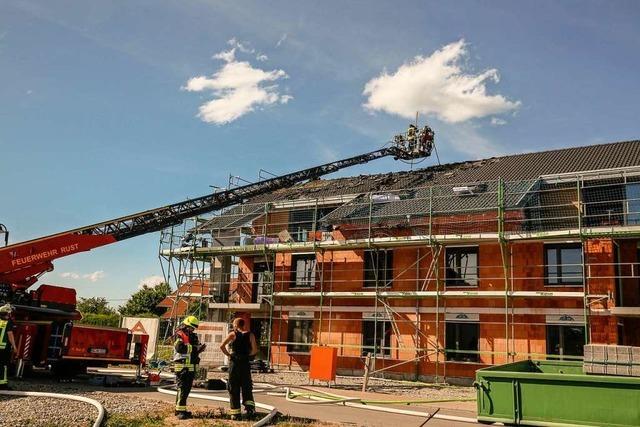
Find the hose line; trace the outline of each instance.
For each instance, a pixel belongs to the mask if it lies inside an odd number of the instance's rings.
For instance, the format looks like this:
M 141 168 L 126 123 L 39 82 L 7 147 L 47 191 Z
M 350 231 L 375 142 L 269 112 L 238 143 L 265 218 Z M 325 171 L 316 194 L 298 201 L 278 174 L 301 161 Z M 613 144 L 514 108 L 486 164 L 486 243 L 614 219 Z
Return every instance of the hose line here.
M 278 414 L 277 408 L 273 406 L 256 402 L 255 403 L 255 407 L 269 411 L 267 415 L 252 425 L 252 427 L 261 427 L 269 424 L 274 417 Z M 193 398 L 203 399 L 208 400 L 229 403 L 229 398 L 218 396 L 214 396 L 206 394 L 198 393 L 191 393 L 189 396 Z M 157 391 L 165 394 L 176 395 L 177 391 L 173 390 L 174 386 L 170 387 L 158 387 Z
M 349 397 L 316 390 L 304 387 L 297 386 L 295 387 L 311 392 L 309 393 L 300 393 L 292 392 L 289 387 L 285 387 L 285 391 L 284 395 L 287 401 L 302 404 L 309 403 L 307 402 L 295 401 L 295 397 L 301 397 L 305 395 L 315 403 L 330 404 L 339 404 L 351 407 L 376 411 L 406 415 L 433 418 L 450 421 L 472 423 L 474 424 L 478 422 L 475 418 L 465 417 L 409 410 L 367 404 L 359 398 L 355 400 Z M 270 394 L 277 394 L 275 393 L 267 393 Z
M 92 427 L 99 427 L 101 426 L 105 416 L 105 410 L 101 403 L 96 400 L 82 396 L 58 393 L 39 392 L 19 391 L 0 391 L 0 395 L 30 397 L 46 397 L 51 398 L 73 400 L 93 405 L 98 411 L 98 415 Z

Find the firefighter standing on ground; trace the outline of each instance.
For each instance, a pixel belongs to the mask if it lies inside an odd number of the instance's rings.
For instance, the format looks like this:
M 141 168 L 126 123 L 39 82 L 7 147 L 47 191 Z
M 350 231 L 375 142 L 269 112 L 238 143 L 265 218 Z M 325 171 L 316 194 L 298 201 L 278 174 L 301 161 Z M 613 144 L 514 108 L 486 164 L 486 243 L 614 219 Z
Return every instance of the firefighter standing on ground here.
M 224 341 L 220 347 L 221 351 L 229 357 L 229 377 L 227 385 L 230 397 L 230 415 L 235 419 L 239 418 L 241 414 L 240 395 L 242 392 L 242 403 L 245 407 L 246 412 L 248 417 L 253 417 L 255 413 L 255 403 L 253 399 L 250 363 L 251 358 L 256 355 L 258 351 L 255 336 L 249 331 L 245 329 L 245 321 L 241 318 L 236 318 L 233 322 L 233 330 Z M 231 348 L 231 353 L 227 348 L 228 344 Z
M 17 348 L 13 331 L 13 323 L 11 319 L 11 315 L 13 310 L 9 303 L 0 307 L 0 389 L 8 389 L 8 366 L 11 360 L 12 352 L 16 354 L 18 350 Z
M 184 419 L 189 418 L 190 414 L 187 410 L 187 399 L 192 387 L 198 364 L 200 360 L 199 355 L 205 349 L 206 345 L 200 345 L 195 330 L 199 324 L 199 320 L 194 316 L 188 316 L 183 321 L 176 331 L 174 337 L 174 368 L 176 376 L 177 389 L 176 402 L 176 416 L 180 419 Z

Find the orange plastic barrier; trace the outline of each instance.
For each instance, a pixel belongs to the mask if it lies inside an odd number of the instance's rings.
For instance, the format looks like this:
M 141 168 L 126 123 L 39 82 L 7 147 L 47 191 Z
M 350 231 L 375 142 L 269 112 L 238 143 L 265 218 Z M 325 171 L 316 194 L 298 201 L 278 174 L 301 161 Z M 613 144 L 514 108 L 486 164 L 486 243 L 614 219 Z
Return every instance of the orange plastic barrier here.
M 309 374 L 309 379 L 312 380 L 326 381 L 328 382 L 335 381 L 337 364 L 337 348 L 323 346 L 321 347 L 311 347 L 311 356 Z

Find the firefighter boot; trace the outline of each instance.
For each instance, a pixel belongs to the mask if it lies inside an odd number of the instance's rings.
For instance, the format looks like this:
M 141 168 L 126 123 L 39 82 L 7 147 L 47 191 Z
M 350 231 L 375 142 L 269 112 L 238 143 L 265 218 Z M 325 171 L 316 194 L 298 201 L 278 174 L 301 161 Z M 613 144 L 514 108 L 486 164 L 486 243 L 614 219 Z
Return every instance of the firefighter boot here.
M 250 420 L 254 419 L 256 415 L 255 407 L 251 406 L 247 406 L 246 409 L 246 418 Z
M 178 411 L 180 412 L 176 412 L 176 415 L 177 419 L 181 420 L 185 420 L 191 418 L 191 413 L 184 411 Z

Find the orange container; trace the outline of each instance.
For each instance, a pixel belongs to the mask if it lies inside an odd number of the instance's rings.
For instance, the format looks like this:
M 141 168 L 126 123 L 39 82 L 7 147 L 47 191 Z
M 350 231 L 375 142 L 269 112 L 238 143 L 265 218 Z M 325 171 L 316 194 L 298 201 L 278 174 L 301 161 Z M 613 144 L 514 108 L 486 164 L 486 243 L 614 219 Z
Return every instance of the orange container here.
M 309 374 L 309 379 L 312 380 L 326 381 L 328 382 L 335 381 L 337 364 L 337 348 L 323 346 L 321 347 L 311 347 L 311 356 Z

